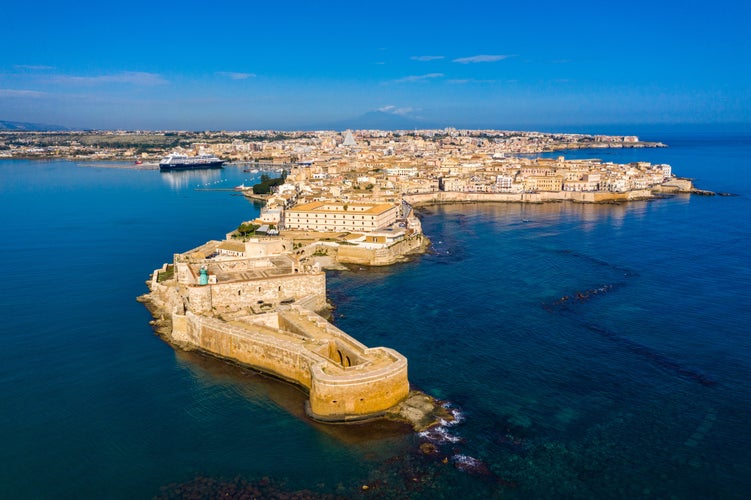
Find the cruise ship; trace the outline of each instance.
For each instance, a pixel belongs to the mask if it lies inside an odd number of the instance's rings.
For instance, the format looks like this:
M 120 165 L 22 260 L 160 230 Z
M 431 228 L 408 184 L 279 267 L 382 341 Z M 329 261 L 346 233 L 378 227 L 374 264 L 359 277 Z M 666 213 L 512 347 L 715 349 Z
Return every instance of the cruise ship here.
M 160 161 L 159 166 L 161 171 L 182 170 L 221 168 L 225 161 L 220 159 L 213 155 L 203 154 L 205 155 L 190 156 L 172 153 Z

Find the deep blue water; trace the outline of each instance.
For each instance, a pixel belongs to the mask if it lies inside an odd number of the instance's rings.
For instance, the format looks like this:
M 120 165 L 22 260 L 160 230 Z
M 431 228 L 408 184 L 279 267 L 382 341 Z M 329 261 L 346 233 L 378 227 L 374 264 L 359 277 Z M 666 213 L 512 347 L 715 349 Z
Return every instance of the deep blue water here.
M 252 486 L 267 494 L 303 490 L 345 496 L 503 498 L 746 498 L 751 491 L 751 336 L 751 180 L 751 136 L 664 139 L 669 149 L 579 151 L 566 156 L 670 163 L 678 175 L 693 177 L 701 188 L 738 194 L 734 197 L 681 196 L 618 206 L 487 204 L 433 207 L 422 210 L 423 229 L 433 242 L 433 252 L 403 265 L 329 273 L 328 286 L 336 324 L 368 345 L 394 347 L 409 358 L 411 384 L 450 403 L 464 419 L 444 430 L 444 441 L 431 437 L 438 453 L 424 456 L 417 447 L 429 440 L 384 423 L 349 427 L 315 425 L 303 417 L 304 393 L 289 385 L 209 357 L 176 351 L 151 333 L 149 313 L 136 301 L 150 272 L 177 253 L 221 237 L 260 209 L 229 191 L 196 191 L 196 186 L 226 188 L 253 180 L 238 168 L 179 175 L 60 162 L 0 161 L 1 259 L 5 285 L 0 293 L 0 443 L 0 498 L 142 498 L 196 494 L 211 496 Z

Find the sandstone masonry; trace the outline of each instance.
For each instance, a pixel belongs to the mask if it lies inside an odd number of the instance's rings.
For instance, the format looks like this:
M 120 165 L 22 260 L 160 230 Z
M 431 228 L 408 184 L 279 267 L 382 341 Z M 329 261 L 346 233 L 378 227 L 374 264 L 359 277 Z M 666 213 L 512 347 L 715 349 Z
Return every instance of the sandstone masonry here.
M 150 293 L 141 298 L 153 313 L 158 331 L 170 342 L 186 349 L 196 349 L 250 366 L 302 386 L 309 392 L 308 414 L 315 419 L 334 422 L 358 420 L 382 416 L 402 403 L 409 395 L 406 358 L 395 350 L 383 347 L 368 348 L 315 313 L 327 309 L 325 275 L 318 266 L 300 262 L 291 252 L 292 244 L 281 238 L 268 239 L 252 239 L 235 246 L 214 240 L 184 254 L 176 254 L 172 264 L 166 264 L 154 272 L 149 283 Z

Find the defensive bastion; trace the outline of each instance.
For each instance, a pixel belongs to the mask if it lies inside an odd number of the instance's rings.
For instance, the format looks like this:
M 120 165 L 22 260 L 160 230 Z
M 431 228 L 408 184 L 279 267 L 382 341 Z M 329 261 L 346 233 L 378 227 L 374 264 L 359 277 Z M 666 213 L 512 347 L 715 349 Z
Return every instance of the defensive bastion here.
M 318 266 L 300 262 L 291 254 L 292 242 L 279 238 L 267 239 L 252 239 L 239 246 L 237 241 L 211 241 L 200 247 L 182 254 L 175 254 L 173 262 L 155 271 L 148 283 L 150 292 L 138 299 L 146 304 L 155 319 L 152 324 L 170 342 L 186 349 L 196 349 L 264 371 L 302 386 L 309 392 L 307 411 L 312 418 L 323 421 L 340 422 L 367 419 L 393 412 L 410 394 L 406 358 L 395 350 L 383 347 L 368 348 L 327 321 L 317 313 L 327 309 L 325 275 Z

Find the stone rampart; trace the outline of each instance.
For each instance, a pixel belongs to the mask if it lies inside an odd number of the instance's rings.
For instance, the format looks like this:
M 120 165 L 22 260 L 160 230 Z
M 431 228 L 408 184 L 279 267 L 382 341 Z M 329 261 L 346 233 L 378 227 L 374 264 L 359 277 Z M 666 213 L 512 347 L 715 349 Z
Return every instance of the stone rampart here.
M 428 193 L 405 195 L 403 199 L 414 206 L 422 206 L 434 204 L 472 203 L 481 202 L 539 203 L 568 201 L 584 203 L 601 203 L 625 201 L 649 198 L 653 197 L 650 189 L 628 191 L 623 193 L 607 192 L 564 191 L 552 192 L 518 193 L 474 193 L 441 191 Z
M 186 287 L 191 309 L 195 313 L 205 314 L 209 313 L 218 314 L 236 311 L 261 302 L 269 304 L 277 304 L 284 301 L 298 300 L 312 296 L 316 297 L 315 310 L 320 311 L 326 308 L 325 293 L 325 276 L 323 272 L 269 277 L 259 280 L 240 281 L 214 284 L 201 286 L 197 285 Z
M 374 266 L 390 265 L 400 261 L 404 260 L 407 255 L 418 252 L 427 245 L 427 239 L 421 234 L 415 234 L 384 248 L 365 248 L 360 246 L 350 245 L 340 245 L 336 256 L 337 262 L 344 264 L 354 264 Z
M 307 389 L 310 395 L 308 411 L 313 418 L 325 421 L 348 421 L 378 416 L 406 398 L 409 392 L 406 358 L 394 350 L 386 348 L 368 348 L 315 314 L 296 306 L 279 309 L 278 330 L 263 324 L 243 323 L 239 325 L 189 312 L 173 317 L 172 339 L 184 346 L 194 348 L 253 367 L 297 384 Z
M 676 177 L 672 179 L 660 186 L 660 191 L 665 192 L 677 192 L 688 193 L 693 191 L 694 189 L 693 183 L 691 179 L 681 178 Z

